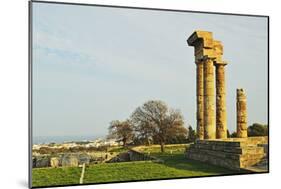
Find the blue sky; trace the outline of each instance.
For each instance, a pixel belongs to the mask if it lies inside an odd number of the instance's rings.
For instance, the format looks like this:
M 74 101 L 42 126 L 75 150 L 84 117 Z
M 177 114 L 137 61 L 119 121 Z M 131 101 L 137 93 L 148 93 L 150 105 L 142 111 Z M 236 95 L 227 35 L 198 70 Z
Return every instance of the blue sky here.
M 182 110 L 185 120 L 186 126 L 191 125 L 195 128 L 196 122 L 196 80 L 193 48 L 187 46 L 186 40 L 194 30 L 203 30 L 212 31 L 215 39 L 222 41 L 224 48 L 224 59 L 229 62 L 226 68 L 226 72 L 228 127 L 230 131 L 234 131 L 236 126 L 236 88 L 245 88 L 248 99 L 248 124 L 256 122 L 267 123 L 267 19 L 262 17 L 253 17 L 159 11 L 67 5 L 40 3 L 33 3 L 33 136 L 44 136 L 105 135 L 111 120 L 128 118 L 134 110 L 148 100 L 155 99 L 163 100 L 171 107 Z

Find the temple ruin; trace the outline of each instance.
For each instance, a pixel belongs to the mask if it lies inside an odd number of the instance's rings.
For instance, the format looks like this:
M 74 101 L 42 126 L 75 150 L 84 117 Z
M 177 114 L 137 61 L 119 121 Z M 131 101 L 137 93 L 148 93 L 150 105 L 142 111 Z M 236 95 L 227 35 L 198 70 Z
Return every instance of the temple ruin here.
M 227 118 L 226 114 L 225 89 L 225 66 L 227 65 L 226 61 L 222 60 L 223 51 L 223 47 L 220 41 L 214 40 L 211 32 L 201 31 L 196 31 L 189 37 L 187 41 L 189 46 L 194 46 L 195 50 L 195 57 L 197 80 L 196 86 L 197 90 L 196 94 L 197 100 L 197 131 L 199 139 L 220 139 L 227 138 Z
M 225 69 L 227 62 L 223 58 L 223 46 L 221 42 L 213 38 L 212 32 L 206 31 L 195 31 L 187 40 L 188 45 L 194 47 L 194 52 L 196 68 L 196 94 L 197 110 L 196 114 L 197 126 L 197 139 L 193 145 L 192 143 L 185 153 L 187 158 L 205 162 L 216 165 L 226 167 L 232 169 L 237 169 L 248 168 L 258 164 L 267 158 L 267 151 L 268 137 L 247 137 L 247 112 L 246 95 L 244 89 L 237 89 L 236 105 L 237 133 L 237 138 L 227 138 L 227 121 L 226 98 L 226 92 Z

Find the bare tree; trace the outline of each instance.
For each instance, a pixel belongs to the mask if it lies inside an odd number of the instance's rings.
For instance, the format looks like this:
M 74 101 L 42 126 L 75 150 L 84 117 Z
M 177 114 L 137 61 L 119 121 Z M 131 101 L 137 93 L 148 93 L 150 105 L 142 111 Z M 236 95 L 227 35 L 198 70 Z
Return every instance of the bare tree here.
M 134 135 L 133 131 L 133 127 L 129 120 L 123 121 L 115 120 L 111 122 L 109 128 L 109 134 L 108 138 L 114 138 L 118 141 L 122 141 L 123 142 L 123 146 L 126 146 L 129 140 L 133 140 L 132 139 Z
M 134 125 L 135 137 L 136 141 L 140 144 L 143 144 L 150 145 L 153 139 L 153 135 L 151 127 L 149 123 L 150 122 L 139 122 L 138 124 Z
M 136 129 L 135 129 L 137 133 L 142 135 L 146 137 L 152 137 L 160 143 L 161 147 L 161 152 L 164 152 L 164 147 L 168 137 L 186 132 L 186 128 L 184 128 L 184 124 L 183 117 L 180 111 L 170 108 L 162 101 L 157 100 L 155 101 L 152 100 L 145 103 L 140 107 L 135 110 L 131 116 L 131 119 Z

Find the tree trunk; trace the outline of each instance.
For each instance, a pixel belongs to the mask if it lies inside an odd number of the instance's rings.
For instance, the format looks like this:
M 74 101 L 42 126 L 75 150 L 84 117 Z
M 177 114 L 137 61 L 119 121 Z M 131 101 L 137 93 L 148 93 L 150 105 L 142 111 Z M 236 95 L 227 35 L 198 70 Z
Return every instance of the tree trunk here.
M 146 142 L 148 146 L 150 146 L 150 142 L 149 138 L 146 138 Z
M 127 141 L 124 137 L 123 142 L 123 146 L 124 148 L 127 144 L 126 143 Z
M 161 141 L 160 143 L 161 147 L 161 151 L 163 154 L 164 150 L 164 144 L 165 146 L 164 142 Z

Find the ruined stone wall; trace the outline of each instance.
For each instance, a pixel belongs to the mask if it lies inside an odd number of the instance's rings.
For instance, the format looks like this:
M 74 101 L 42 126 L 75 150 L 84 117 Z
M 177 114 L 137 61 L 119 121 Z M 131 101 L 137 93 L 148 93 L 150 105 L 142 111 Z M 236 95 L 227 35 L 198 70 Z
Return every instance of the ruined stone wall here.
M 83 153 L 66 153 L 66 154 L 46 155 L 41 155 L 35 156 L 31 159 L 33 159 L 33 168 L 51 167 L 55 167 L 54 168 L 63 166 L 64 167 L 75 167 L 82 164 L 90 164 L 94 159 L 90 155 Z
M 203 140 L 199 140 L 194 143 L 190 145 L 185 154 L 187 158 L 204 162 L 212 164 L 218 166 L 224 167 L 235 170 L 239 170 L 259 163 L 265 158 L 267 158 L 267 154 L 263 146 L 268 143 L 267 137 L 248 137 L 250 138 L 231 139 Z

